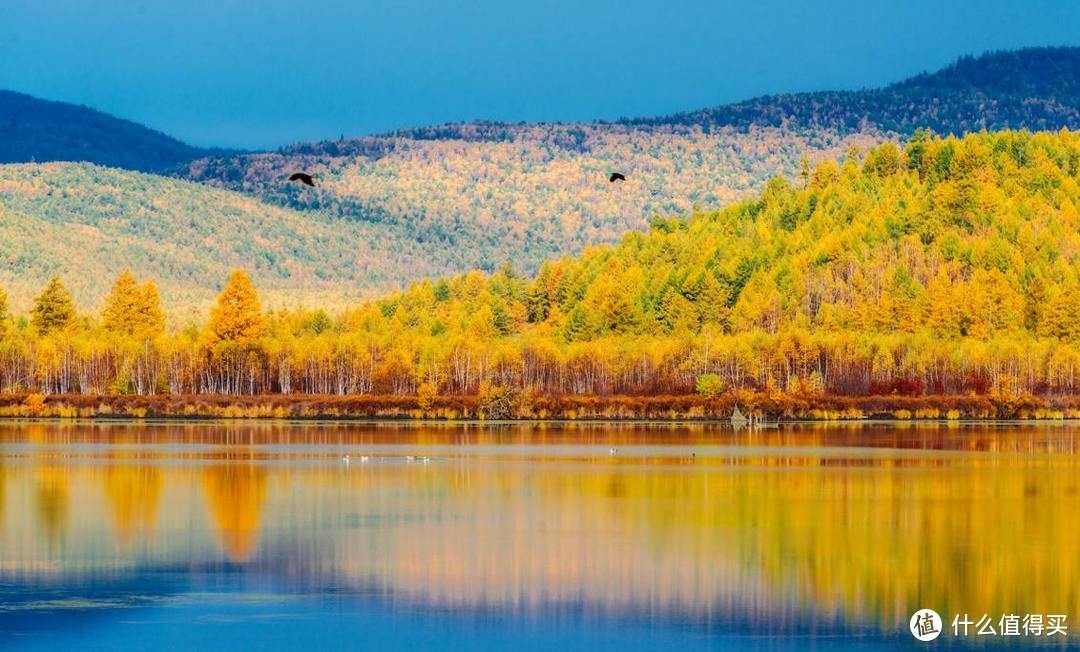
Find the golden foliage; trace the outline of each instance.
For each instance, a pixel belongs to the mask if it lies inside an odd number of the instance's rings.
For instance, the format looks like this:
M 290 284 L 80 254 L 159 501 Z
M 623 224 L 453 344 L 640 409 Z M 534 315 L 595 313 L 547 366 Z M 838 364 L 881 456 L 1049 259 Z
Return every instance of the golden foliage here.
M 829 395 L 983 396 L 1011 415 L 1030 398 L 1076 396 L 1080 387 L 1080 332 L 1073 314 L 1080 288 L 1080 136 L 1064 131 L 1056 134 L 1011 132 L 939 138 L 920 133 L 902 149 L 891 144 L 808 170 L 802 185 L 775 178 L 758 197 L 715 211 L 654 220 L 650 233 L 629 232 L 618 245 L 590 247 L 580 255 L 546 263 L 530 278 L 506 264 L 496 271 L 426 281 L 333 315 L 325 310 L 287 309 L 263 313 L 250 278 L 236 270 L 207 323 L 173 331 L 136 350 L 103 336 L 91 318 L 47 335 L 22 326 L 4 340 L 0 366 L 0 390 L 56 393 L 239 394 L 275 393 L 416 395 L 423 384 L 434 389 L 433 397 L 482 395 L 480 411 L 492 418 L 519 415 L 529 395 L 687 395 L 695 392 L 699 378 L 708 378 L 704 394 L 746 391 L 816 402 Z
M 218 297 L 216 306 L 212 309 L 205 336 L 209 342 L 214 343 L 221 341 L 234 344 L 242 348 L 250 347 L 266 333 L 266 326 L 258 296 L 247 274 L 238 268 L 232 272 L 228 284 Z

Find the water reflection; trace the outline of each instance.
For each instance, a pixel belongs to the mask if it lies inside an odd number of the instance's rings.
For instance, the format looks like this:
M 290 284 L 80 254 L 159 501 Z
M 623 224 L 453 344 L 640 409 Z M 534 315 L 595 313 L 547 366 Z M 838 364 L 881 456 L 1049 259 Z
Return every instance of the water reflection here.
M 530 617 L 572 606 L 599 618 L 640 614 L 695 621 L 724 632 L 897 632 L 915 607 L 932 604 L 940 613 L 1080 613 L 1080 527 L 1072 516 L 1080 505 L 1076 425 L 799 426 L 743 434 L 708 426 L 532 425 L 514 427 L 298 424 L 28 425 L 0 425 L 0 581 L 8 585 L 65 587 L 99 580 L 120 581 L 163 568 L 204 576 L 224 568 L 265 579 L 270 593 L 354 593 L 454 610 L 500 609 Z M 431 463 L 409 462 L 407 455 L 431 456 Z
M 225 553 L 232 562 L 246 561 L 253 552 L 258 533 L 261 513 L 267 490 L 267 472 L 265 468 L 245 464 L 215 465 L 206 467 L 201 475 L 202 487 L 207 499 L 216 529 L 220 535 Z
M 158 519 L 158 510 L 163 484 L 163 474 L 161 468 L 128 464 L 109 465 L 105 473 L 105 490 L 114 524 L 116 541 L 121 551 L 127 550 L 135 538 L 144 539 L 152 536 Z
M 39 518 L 49 549 L 54 549 L 62 536 L 68 513 L 70 479 L 64 466 L 48 463 L 37 466 L 35 474 L 36 505 Z

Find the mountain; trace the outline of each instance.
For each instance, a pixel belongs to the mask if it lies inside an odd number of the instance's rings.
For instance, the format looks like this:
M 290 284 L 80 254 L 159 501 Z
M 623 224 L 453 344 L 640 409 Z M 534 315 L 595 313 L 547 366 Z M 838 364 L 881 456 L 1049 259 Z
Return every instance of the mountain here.
M 212 152 L 188 145 L 147 127 L 82 106 L 44 100 L 16 92 L 0 90 L 0 163 L 63 161 L 84 161 L 106 166 L 142 171 L 164 171 Z
M 366 289 L 376 287 L 404 262 L 387 254 L 386 228 L 342 220 L 318 211 L 302 212 L 265 204 L 245 195 L 160 176 L 76 163 L 0 165 L 0 286 L 6 289 L 17 309 L 24 309 L 52 276 L 59 276 L 85 308 L 97 306 L 117 275 L 125 268 L 159 284 L 166 306 L 203 306 L 212 300 L 234 267 L 244 267 L 269 294 L 270 304 L 318 300 L 334 306 Z
M 1055 130 L 1080 126 L 1080 47 L 1057 47 L 986 53 L 979 57 L 966 56 L 938 72 L 921 74 L 879 89 L 804 93 L 759 97 L 744 102 L 662 117 L 625 119 L 620 123 L 634 126 L 693 125 L 706 128 L 780 126 L 824 129 L 844 133 L 873 129 L 907 135 L 922 127 L 943 134 L 1008 129 Z
M 876 90 L 780 96 L 680 116 L 616 123 L 528 125 L 483 122 L 412 129 L 379 136 L 293 145 L 271 153 L 209 155 L 181 164 L 168 179 L 84 165 L 20 165 L 0 167 L 2 231 L 0 278 L 24 302 L 55 272 L 69 280 L 82 303 L 94 303 L 123 264 L 159 282 L 179 302 L 205 303 L 233 264 L 249 267 L 274 301 L 332 295 L 341 298 L 406 283 L 413 279 L 479 269 L 491 271 L 510 260 L 518 273 L 533 273 L 550 257 L 578 253 L 590 245 L 618 242 L 626 232 L 647 230 L 653 218 L 716 210 L 762 191 L 772 177 L 796 179 L 820 162 L 863 151 L 891 137 L 908 138 L 917 126 L 930 125 L 945 131 L 1013 123 L 1030 127 L 1077 125 L 1078 49 L 1039 49 L 962 59 L 949 68 Z M 0 139 L 3 152 L 35 138 L 33 130 L 11 128 L 12 115 L 43 125 L 55 119 L 62 138 L 43 130 L 38 147 L 70 139 L 120 155 L 154 161 L 155 170 L 194 151 L 153 131 L 93 111 L 4 93 L 4 130 L 19 132 L 16 138 Z M 169 154 L 149 156 L 124 144 L 129 136 L 139 143 L 164 143 Z M 287 183 L 287 175 L 301 169 L 317 175 L 316 188 Z M 609 183 L 611 171 L 624 172 L 627 182 Z M 270 233 L 257 230 L 261 218 L 274 221 Z M 79 125 L 100 125 L 75 138 Z
M 625 231 L 645 229 L 654 216 L 715 209 L 760 191 L 771 177 L 796 178 L 805 165 L 844 155 L 853 146 L 861 150 L 892 137 L 908 137 L 919 127 L 958 133 L 989 128 L 1055 129 L 1080 126 L 1080 48 L 1030 49 L 961 59 L 948 68 L 875 90 L 782 95 L 673 116 L 588 124 L 515 124 L 482 122 L 414 128 L 379 136 L 293 145 L 272 153 L 208 157 L 188 163 L 178 174 L 187 179 L 252 195 L 268 202 L 300 210 L 322 209 L 350 221 L 386 226 L 402 236 L 396 251 L 417 262 L 402 271 L 402 281 L 421 267 L 445 274 L 475 268 L 490 270 L 511 259 L 521 272 L 535 271 L 549 256 L 582 251 L 588 244 L 616 242 Z M 286 183 L 288 173 L 301 169 L 316 173 L 319 183 L 315 190 Z M 611 171 L 626 173 L 626 183 L 607 183 Z

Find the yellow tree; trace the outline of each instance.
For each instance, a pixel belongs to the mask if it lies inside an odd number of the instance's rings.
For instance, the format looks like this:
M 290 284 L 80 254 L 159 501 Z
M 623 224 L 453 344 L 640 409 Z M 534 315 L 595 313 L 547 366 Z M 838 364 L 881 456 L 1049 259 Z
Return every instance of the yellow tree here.
M 253 393 L 267 390 L 264 358 L 261 354 L 260 341 L 267 333 L 267 323 L 256 292 L 249 277 L 240 269 L 233 271 L 228 284 L 219 296 L 203 335 L 203 342 L 209 355 L 210 373 L 205 379 L 204 390 L 213 393 L 221 392 L 230 394 Z
M 140 285 L 130 270 L 125 270 L 117 279 L 110 294 L 106 298 L 102 316 L 105 328 L 111 332 L 131 337 L 136 336 L 152 338 L 164 332 L 164 316 L 156 286 L 151 282 Z
M 70 294 L 57 277 L 53 277 L 43 292 L 35 300 L 32 310 L 32 325 L 41 336 L 63 328 L 70 324 L 75 318 L 75 309 Z
M 206 333 L 210 345 L 221 341 L 233 343 L 242 348 L 246 348 L 252 345 L 266 333 L 266 322 L 257 293 L 248 276 L 242 269 L 233 270 L 228 284 L 219 296 L 216 305 L 212 310 Z
M 1080 325 L 1076 317 L 1076 308 L 1080 301 L 1080 291 L 1070 287 L 1059 287 L 1054 288 L 1040 309 L 1040 321 L 1038 327 L 1039 335 L 1067 340 L 1080 337 Z

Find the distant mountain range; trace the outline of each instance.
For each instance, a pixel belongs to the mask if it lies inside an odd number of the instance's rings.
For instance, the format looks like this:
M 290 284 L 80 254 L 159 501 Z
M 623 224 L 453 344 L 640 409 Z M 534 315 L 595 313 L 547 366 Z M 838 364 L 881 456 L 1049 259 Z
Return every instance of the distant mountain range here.
M 1010 127 L 1043 130 L 1080 127 L 1080 48 L 1048 48 L 966 57 L 937 73 L 923 74 L 881 89 L 780 95 L 676 115 L 584 124 L 518 124 L 478 122 L 414 128 L 377 136 L 297 144 L 269 153 L 207 153 L 149 129 L 86 108 L 38 100 L 14 93 L 0 93 L 0 161 L 74 160 L 170 175 L 195 183 L 84 166 L 53 168 L 29 165 L 1 168 L 0 188 L 38 188 L 46 177 L 52 194 L 0 200 L 0 211 L 18 210 L 24 228 L 46 231 L 66 221 L 79 233 L 121 225 L 140 238 L 130 251 L 156 252 L 143 261 L 126 249 L 104 246 L 105 230 L 78 246 L 56 239 L 38 238 L 32 247 L 51 273 L 76 277 L 81 299 L 94 302 L 93 289 L 103 292 L 121 264 L 130 264 L 196 302 L 208 294 L 208 283 L 230 264 L 254 269 L 257 282 L 274 289 L 328 291 L 338 283 L 352 292 L 385 287 L 422 276 L 496 267 L 509 260 L 522 272 L 534 271 L 544 259 L 577 253 L 590 244 L 618 241 L 626 231 L 646 229 L 653 217 L 716 209 L 760 191 L 772 176 L 797 177 L 805 166 L 889 139 L 904 139 L 921 127 L 945 133 Z M 23 283 L 19 276 L 31 267 L 30 260 L 0 250 L 0 283 Z M 323 254 L 306 246 L 306 220 L 314 234 L 338 234 Z M 316 175 L 316 189 L 286 182 L 289 173 L 303 169 Z M 280 216 L 270 241 L 264 241 L 259 214 Z M 189 238 L 191 229 L 216 242 L 211 254 Z M 608 183 L 611 171 L 626 173 L 627 182 Z M 263 243 L 274 252 L 263 256 L 253 243 Z M 172 219 L 177 228 L 157 228 Z M 238 238 L 234 246 L 215 239 Z M 154 219 L 151 230 L 140 220 Z
M 921 127 L 943 134 L 1003 129 L 1053 130 L 1080 125 L 1080 47 L 1054 47 L 992 52 L 977 56 L 965 56 L 938 72 L 924 73 L 879 89 L 816 92 L 763 96 L 732 104 L 662 116 L 623 118 L 614 124 L 632 127 L 701 127 L 706 131 L 719 128 L 783 127 L 818 128 L 841 133 L 878 131 L 908 134 Z M 21 93 L 0 90 L 0 162 L 82 161 L 140 171 L 162 172 L 216 152 L 190 146 L 153 129 L 85 107 L 39 99 Z M 393 152 L 396 140 L 514 141 L 533 126 L 520 123 L 477 121 L 404 129 L 377 136 L 298 144 L 279 149 L 283 155 L 358 156 L 375 159 Z M 549 144 L 572 151 L 585 147 L 584 125 L 535 125 L 553 133 Z M 613 123 L 598 122 L 587 125 L 603 129 Z
M 147 172 L 162 172 L 212 152 L 188 145 L 166 135 L 130 121 L 122 119 L 82 106 L 39 99 L 20 93 L 0 90 L 0 163 L 64 161 L 85 161 L 107 166 Z
M 846 133 L 875 129 L 907 135 L 922 127 L 943 134 L 1006 129 L 1051 130 L 1080 127 L 1080 47 L 1058 47 L 987 53 L 978 57 L 968 56 L 935 73 L 924 73 L 880 89 L 802 93 L 760 97 L 738 103 L 661 117 L 625 119 L 620 123 L 634 126 L 691 125 L 709 128 L 722 127 L 781 126 L 826 129 Z

